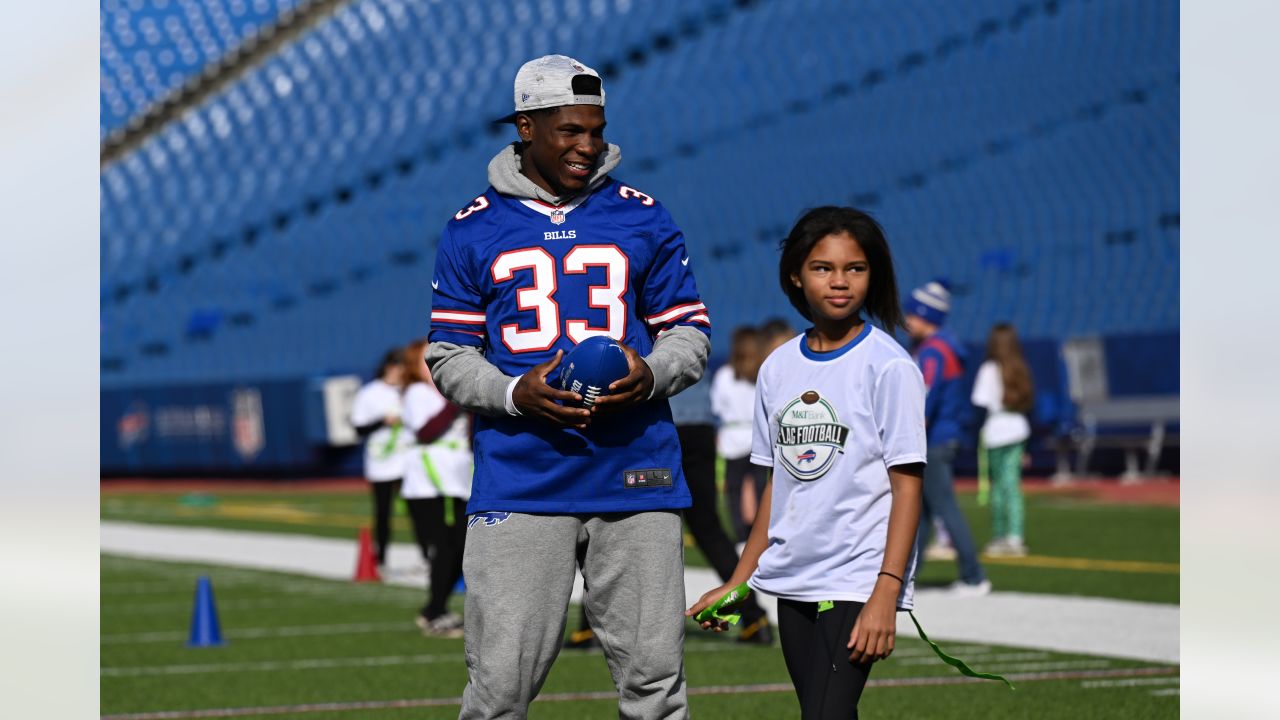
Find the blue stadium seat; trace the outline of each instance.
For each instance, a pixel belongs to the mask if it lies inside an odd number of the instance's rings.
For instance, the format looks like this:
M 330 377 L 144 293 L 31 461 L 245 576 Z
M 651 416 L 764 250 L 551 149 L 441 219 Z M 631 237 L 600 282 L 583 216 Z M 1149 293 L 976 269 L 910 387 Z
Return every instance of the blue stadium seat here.
M 777 315 L 795 317 L 776 287 L 777 242 L 805 208 L 824 203 L 861 204 L 883 221 L 904 290 L 938 274 L 949 276 L 957 290 L 952 329 L 979 342 L 993 321 L 1010 320 L 1029 338 L 1170 330 L 1178 324 L 1178 17 L 1165 3 L 995 0 L 944 4 L 923 0 L 680 3 L 560 0 L 489 3 L 432 3 L 366 0 L 340 10 L 102 172 L 103 386 L 248 377 L 291 377 L 332 369 L 364 369 L 383 348 L 424 333 L 435 238 L 448 217 L 484 188 L 486 162 L 513 133 L 487 121 L 509 110 L 511 76 L 523 60 L 550 51 L 578 56 L 606 74 L 611 139 L 625 148 L 619 176 L 663 200 L 683 227 L 716 328 L 715 353 L 724 354 L 731 328 Z M 144 83 L 147 64 L 120 50 L 125 36 L 146 44 L 142 22 L 148 16 L 175 47 L 179 22 L 197 39 L 194 3 L 174 1 L 142 12 L 125 3 L 103 2 L 103 132 L 118 127 L 169 86 Z M 220 0 L 199 13 L 212 39 L 198 48 L 199 64 L 214 60 L 292 3 Z M 492 32 L 517 25 L 528 32 Z

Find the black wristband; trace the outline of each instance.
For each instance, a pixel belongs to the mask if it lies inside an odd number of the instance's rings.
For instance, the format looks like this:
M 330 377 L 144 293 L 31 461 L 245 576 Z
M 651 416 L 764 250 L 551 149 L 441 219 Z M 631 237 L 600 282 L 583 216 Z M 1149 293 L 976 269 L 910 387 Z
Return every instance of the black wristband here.
M 880 571 L 877 576 L 881 576 L 881 575 L 890 577 L 896 580 L 901 584 L 905 584 L 905 581 L 900 577 L 889 572 L 885 571 Z

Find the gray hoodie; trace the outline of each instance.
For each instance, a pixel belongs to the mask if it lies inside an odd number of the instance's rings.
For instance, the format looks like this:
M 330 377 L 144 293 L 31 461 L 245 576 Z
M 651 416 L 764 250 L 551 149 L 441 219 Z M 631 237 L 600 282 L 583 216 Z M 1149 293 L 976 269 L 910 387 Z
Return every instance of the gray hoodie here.
M 512 393 L 518 377 L 508 376 L 487 360 L 479 348 L 445 342 L 432 342 L 425 356 L 434 382 L 445 397 L 467 410 L 487 415 L 521 415 L 512 401 Z M 644 360 L 654 375 L 654 391 L 650 398 L 667 398 L 697 382 L 704 373 L 711 343 L 704 333 L 691 327 L 677 326 L 664 332 L 655 339 L 652 351 Z M 537 199 L 557 206 L 571 198 L 555 196 L 539 187 L 520 172 L 521 160 L 514 143 L 503 148 L 488 164 L 488 178 L 492 186 L 501 194 L 527 199 Z M 583 193 L 592 192 L 607 180 L 608 173 L 620 163 L 621 153 L 619 146 L 610 144 L 600 156 Z

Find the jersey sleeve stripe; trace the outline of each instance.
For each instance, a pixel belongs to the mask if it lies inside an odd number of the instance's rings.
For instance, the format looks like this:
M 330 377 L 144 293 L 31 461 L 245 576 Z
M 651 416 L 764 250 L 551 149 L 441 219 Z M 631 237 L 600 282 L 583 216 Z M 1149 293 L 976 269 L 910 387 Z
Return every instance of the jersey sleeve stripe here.
M 659 325 L 674 319 L 697 311 L 706 309 L 704 304 L 700 303 L 691 303 L 674 307 L 657 314 L 647 317 L 646 322 L 651 325 Z
M 711 323 L 707 314 L 703 313 L 699 313 L 688 318 L 684 321 L 704 324 L 709 327 Z
M 485 313 L 477 313 L 457 311 L 432 311 L 431 320 L 437 322 L 445 322 L 471 324 L 484 324 L 486 320 Z

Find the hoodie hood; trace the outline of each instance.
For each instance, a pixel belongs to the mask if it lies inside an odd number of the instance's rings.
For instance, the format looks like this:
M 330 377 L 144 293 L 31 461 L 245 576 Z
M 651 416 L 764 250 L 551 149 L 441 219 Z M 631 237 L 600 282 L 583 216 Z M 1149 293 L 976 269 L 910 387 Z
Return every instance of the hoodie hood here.
M 488 164 L 488 180 L 495 190 L 502 194 L 524 199 L 534 199 L 554 205 L 561 205 L 577 195 L 584 195 L 593 191 L 607 180 L 608 173 L 619 165 L 621 157 L 620 147 L 614 144 L 609 144 L 604 152 L 600 154 L 596 166 L 588 177 L 587 184 L 583 190 L 570 195 L 556 196 L 538 186 L 521 172 L 521 158 L 518 152 L 519 142 L 514 142 L 502 149 Z

